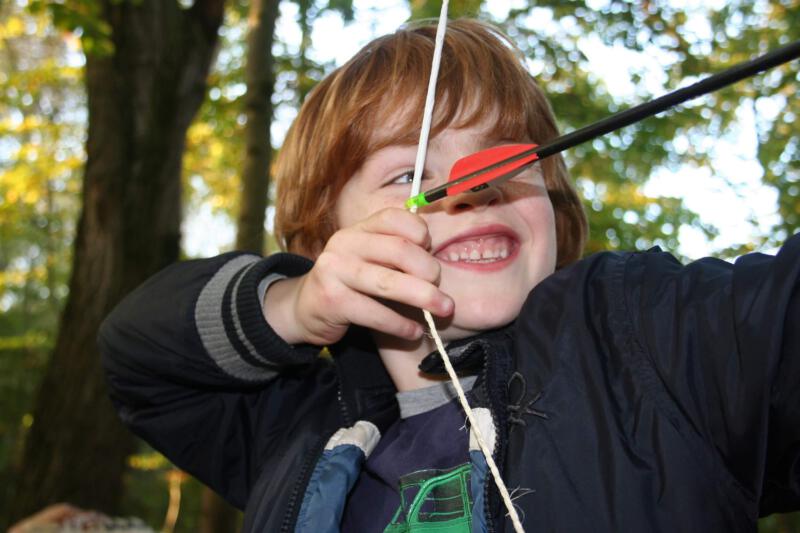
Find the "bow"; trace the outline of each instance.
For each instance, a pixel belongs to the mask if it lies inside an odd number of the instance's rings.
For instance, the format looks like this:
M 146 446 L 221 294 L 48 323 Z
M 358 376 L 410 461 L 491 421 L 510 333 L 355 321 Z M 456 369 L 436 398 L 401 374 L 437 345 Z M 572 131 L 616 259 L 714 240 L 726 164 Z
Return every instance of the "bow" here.
M 471 430 L 486 461 L 489 470 L 499 491 L 516 533 L 524 533 L 521 522 L 497 467 L 474 414 L 470 407 L 452 364 L 439 335 L 432 316 L 429 311 L 423 310 L 424 317 L 428 325 L 432 337 L 456 392 L 460 403 L 469 421 Z M 443 0 L 435 40 L 435 45 L 420 134 L 409 202 L 419 195 L 421 179 L 424 166 L 435 98 L 436 87 L 447 20 L 448 6 L 448 0 Z M 416 213 L 417 203 L 406 203 L 409 210 Z

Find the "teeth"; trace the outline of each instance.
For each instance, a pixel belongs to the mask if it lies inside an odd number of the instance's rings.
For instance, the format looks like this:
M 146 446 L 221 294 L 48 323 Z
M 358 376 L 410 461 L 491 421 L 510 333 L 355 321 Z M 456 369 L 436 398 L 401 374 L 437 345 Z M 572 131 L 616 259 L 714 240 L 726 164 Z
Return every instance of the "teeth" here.
M 514 243 L 505 237 L 492 236 L 487 238 L 480 238 L 476 240 L 462 242 L 452 246 L 445 250 L 441 251 L 438 255 L 440 259 L 452 262 L 489 263 L 499 261 L 509 257 Z
M 470 250 L 464 249 L 461 250 L 460 254 L 454 251 L 450 251 L 447 256 L 450 262 L 456 262 L 461 261 L 468 262 L 490 262 L 494 260 L 504 259 L 509 256 L 509 251 L 507 248 L 493 249 L 485 249 L 481 252 L 474 248 Z

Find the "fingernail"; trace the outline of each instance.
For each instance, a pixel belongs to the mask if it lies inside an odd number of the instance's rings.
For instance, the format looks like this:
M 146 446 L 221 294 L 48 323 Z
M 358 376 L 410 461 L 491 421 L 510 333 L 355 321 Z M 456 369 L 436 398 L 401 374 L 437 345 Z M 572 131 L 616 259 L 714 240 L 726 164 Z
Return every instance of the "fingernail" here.
M 454 307 L 454 303 L 452 299 L 448 298 L 444 298 L 441 304 L 441 309 L 443 313 L 448 314 L 452 313 Z

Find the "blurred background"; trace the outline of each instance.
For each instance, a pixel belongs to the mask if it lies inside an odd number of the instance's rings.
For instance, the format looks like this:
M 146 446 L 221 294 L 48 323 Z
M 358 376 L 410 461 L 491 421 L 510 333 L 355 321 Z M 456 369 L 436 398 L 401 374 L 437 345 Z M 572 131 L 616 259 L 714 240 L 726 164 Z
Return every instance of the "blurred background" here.
M 436 17 L 441 3 L 421 1 L 283 0 L 0 0 L 0 529 L 58 500 L 120 516 L 138 516 L 156 531 L 236 532 L 241 516 L 122 428 L 107 400 L 94 339 L 98 325 L 117 301 L 151 274 L 175 260 L 241 249 L 273 253 L 270 164 L 298 107 L 317 81 L 377 35 L 389 32 L 410 18 Z M 794 62 L 572 150 L 566 156 L 588 211 L 591 233 L 586 252 L 659 246 L 686 260 L 708 255 L 729 259 L 750 251 L 773 251 L 800 227 L 800 67 Z M 563 132 L 574 129 L 800 37 L 800 0 L 502 1 L 452 0 L 451 16 L 476 16 L 500 25 L 525 53 L 532 72 L 549 95 Z M 768 516 L 758 524 L 761 532 L 800 532 L 799 515 Z

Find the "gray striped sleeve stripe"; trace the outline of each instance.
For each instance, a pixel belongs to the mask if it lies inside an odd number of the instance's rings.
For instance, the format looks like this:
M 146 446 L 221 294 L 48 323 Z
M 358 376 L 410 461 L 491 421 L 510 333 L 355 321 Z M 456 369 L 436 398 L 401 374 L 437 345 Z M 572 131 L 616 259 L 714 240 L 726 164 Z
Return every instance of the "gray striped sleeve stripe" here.
M 227 336 L 222 316 L 223 312 L 222 305 L 225 292 L 233 278 L 244 268 L 252 268 L 260 258 L 253 255 L 244 255 L 236 257 L 225 264 L 208 282 L 201 292 L 195 307 L 195 320 L 197 329 L 204 347 L 216 364 L 225 372 L 237 378 L 249 381 L 263 380 L 274 376 L 277 372 L 271 369 L 253 365 L 242 358 Z M 244 338 L 239 320 L 235 310 L 235 291 L 232 296 L 233 319 L 237 335 L 248 351 L 257 360 L 263 360 L 263 358 L 255 354 L 252 344 Z
M 261 356 L 252 344 L 247 338 L 243 330 L 238 311 L 237 304 L 237 297 L 239 294 L 239 288 L 242 281 L 247 274 L 257 263 L 252 263 L 246 267 L 241 276 L 238 278 L 232 291 L 230 302 L 230 310 L 235 330 L 239 339 L 246 348 L 250 356 L 254 359 L 268 365 L 271 363 Z

